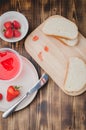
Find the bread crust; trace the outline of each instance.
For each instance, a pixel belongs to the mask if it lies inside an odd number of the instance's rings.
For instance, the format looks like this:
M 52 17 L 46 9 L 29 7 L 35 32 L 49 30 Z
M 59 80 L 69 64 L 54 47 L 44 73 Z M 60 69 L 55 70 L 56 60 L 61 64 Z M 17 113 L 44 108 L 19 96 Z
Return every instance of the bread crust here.
M 75 43 L 75 41 L 73 41 L 74 43 L 73 44 L 69 44 L 67 40 L 68 40 L 70 39 L 66 39 L 59 37 L 55 37 L 55 38 L 64 44 L 68 46 L 72 46 L 70 47 L 77 45 L 79 42 L 78 36 Z M 72 41 L 71 39 L 70 41 Z M 74 40 L 74 39 L 73 38 L 73 40 Z

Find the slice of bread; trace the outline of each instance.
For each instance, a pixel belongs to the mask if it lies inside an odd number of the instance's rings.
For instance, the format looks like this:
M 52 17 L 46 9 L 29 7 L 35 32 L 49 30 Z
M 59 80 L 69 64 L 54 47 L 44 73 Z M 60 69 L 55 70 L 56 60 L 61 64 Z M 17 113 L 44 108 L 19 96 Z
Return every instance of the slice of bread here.
M 57 37 L 58 40 L 65 44 L 69 46 L 73 46 L 77 45 L 79 40 L 78 37 L 74 39 L 70 40 L 69 39 L 59 38 Z
M 67 74 L 66 80 L 65 83 L 65 90 L 69 92 L 77 92 L 81 90 L 85 87 L 86 87 L 85 84 L 86 86 L 86 65 L 83 60 L 77 57 L 72 57 L 71 59 L 70 57 L 69 64 Z
M 56 15 L 51 17 L 47 20 L 45 21 L 47 22 L 45 22 L 43 27 L 42 30 L 46 35 L 57 36 L 62 38 L 71 39 L 76 39 L 78 35 L 78 29 L 75 23 L 71 21 L 66 18 L 63 18 L 65 17 L 58 15 Z

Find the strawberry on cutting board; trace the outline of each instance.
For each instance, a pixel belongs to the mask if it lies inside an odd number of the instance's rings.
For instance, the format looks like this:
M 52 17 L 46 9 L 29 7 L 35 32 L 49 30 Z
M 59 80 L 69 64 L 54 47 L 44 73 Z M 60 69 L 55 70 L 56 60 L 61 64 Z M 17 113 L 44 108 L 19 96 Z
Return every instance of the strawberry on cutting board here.
M 9 86 L 7 90 L 7 96 L 6 97 L 7 101 L 10 101 L 14 99 L 18 96 L 20 95 L 19 87 L 17 86 Z

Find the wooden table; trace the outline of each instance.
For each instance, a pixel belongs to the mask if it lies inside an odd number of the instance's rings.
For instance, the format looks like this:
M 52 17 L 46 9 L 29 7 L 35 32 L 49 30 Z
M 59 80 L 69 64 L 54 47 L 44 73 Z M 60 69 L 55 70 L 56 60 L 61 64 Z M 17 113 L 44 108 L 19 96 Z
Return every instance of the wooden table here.
M 6 119 L 2 119 L 2 112 L 0 112 L 0 130 L 86 130 L 86 92 L 81 95 L 76 97 L 72 97 L 67 95 L 63 92 L 61 90 L 52 80 L 50 77 L 47 85 L 38 92 L 36 97 L 33 101 L 32 103 L 22 110 L 18 112 L 16 112 Z M 31 32 L 47 18 L 52 15 L 57 14 L 59 14 L 68 18 L 71 20 L 75 20 L 80 32 L 86 37 L 86 1 L 84 0 L 0 0 L 0 15 L 7 11 L 9 11 L 13 10 L 18 11 L 24 14 L 28 20 L 30 24 L 30 28 L 27 35 Z M 43 69 L 34 61 L 26 51 L 24 47 L 24 42 L 27 36 L 24 39 L 19 42 L 15 43 L 9 43 L 4 41 L 0 39 L 0 48 L 4 47 L 8 47 L 13 49 L 17 51 L 22 55 L 29 59 L 35 66 L 38 72 L 39 76 L 43 73 Z

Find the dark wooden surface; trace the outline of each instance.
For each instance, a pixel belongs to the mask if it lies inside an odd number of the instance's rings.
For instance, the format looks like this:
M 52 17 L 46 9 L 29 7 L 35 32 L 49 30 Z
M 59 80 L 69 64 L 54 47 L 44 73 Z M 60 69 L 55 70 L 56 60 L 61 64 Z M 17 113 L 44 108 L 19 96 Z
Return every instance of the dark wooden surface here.
M 16 112 L 6 119 L 2 119 L 2 112 L 0 112 L 0 130 L 86 130 L 86 92 L 81 95 L 76 97 L 72 97 L 67 95 L 63 93 L 57 85 L 53 82 L 51 78 L 49 78 L 49 81 L 47 85 L 38 92 L 36 97 L 31 104 L 22 110 L 18 112 Z M 52 15 L 57 14 L 59 14 L 71 20 L 74 20 L 78 26 L 80 32 L 86 37 L 86 0 L 0 0 L 0 15 L 7 11 L 9 11 L 13 10 L 18 11 L 24 14 L 28 20 L 30 24 L 30 28 L 27 35 L 31 32 L 47 18 Z M 0 39 L 0 48 L 5 47 L 13 48 L 17 51 L 22 55 L 28 58 L 35 66 L 38 72 L 39 76 L 42 74 L 43 70 L 39 66 L 30 56 L 26 51 L 24 47 L 24 42 L 27 36 L 24 39 L 19 42 L 15 43 L 9 43 L 4 41 Z

